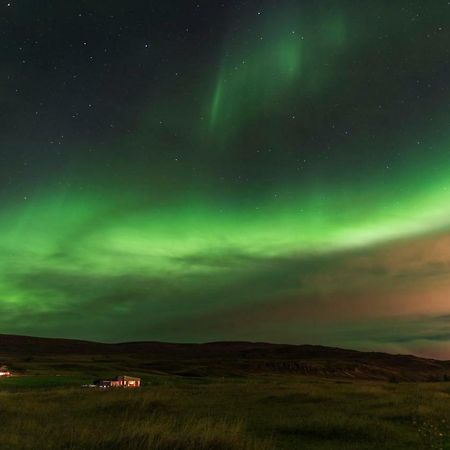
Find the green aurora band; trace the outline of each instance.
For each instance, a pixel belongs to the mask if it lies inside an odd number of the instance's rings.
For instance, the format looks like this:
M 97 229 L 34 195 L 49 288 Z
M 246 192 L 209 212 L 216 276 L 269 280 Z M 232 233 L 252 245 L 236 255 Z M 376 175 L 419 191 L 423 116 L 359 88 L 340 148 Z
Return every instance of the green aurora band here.
M 450 231 L 450 141 L 448 137 L 448 97 L 430 111 L 413 111 L 406 118 L 408 133 L 372 124 L 385 109 L 394 111 L 381 120 L 383 124 L 391 120 L 400 104 L 402 77 L 394 81 L 384 68 L 373 67 L 373 92 L 366 85 L 371 75 L 362 72 L 378 50 L 378 37 L 390 32 L 398 46 L 389 53 L 394 60 L 415 48 L 408 35 L 420 35 L 440 14 L 430 10 L 423 28 L 403 18 L 393 21 L 387 5 L 377 9 L 387 15 L 380 32 L 364 25 L 370 22 L 370 14 L 362 9 L 354 11 L 348 7 L 318 10 L 308 15 L 294 3 L 279 11 L 240 19 L 250 25 L 225 37 L 217 63 L 193 69 L 183 87 L 175 85 L 142 112 L 132 136 L 116 136 L 108 142 L 108 164 L 104 165 L 105 154 L 88 155 L 89 142 L 73 144 L 79 155 L 64 174 L 50 175 L 44 181 L 5 193 L 0 214 L 0 324 L 5 331 L 104 339 L 154 339 L 203 340 L 224 338 L 282 340 L 288 336 L 275 326 L 253 332 L 236 327 L 231 335 L 214 326 L 214 315 L 243 306 L 253 307 L 298 294 L 298 302 L 306 302 L 318 289 L 303 273 L 327 273 L 330 292 L 341 289 L 331 281 L 343 255 L 373 255 L 378 248 L 401 242 L 408 246 L 418 238 Z M 354 321 L 337 337 L 314 338 L 318 342 L 375 348 L 381 337 L 361 341 Z M 421 63 L 431 66 L 440 60 L 439 47 L 434 54 L 411 59 L 403 70 L 428 75 Z M 326 139 L 328 115 L 336 119 L 332 129 L 348 130 L 331 146 Z M 178 324 L 211 319 L 211 326 L 198 331 L 185 327 L 176 332 Z M 309 334 L 294 333 L 290 324 L 289 339 L 303 341 Z M 361 279 L 344 286 L 350 292 L 361 285 Z M 299 146 L 313 156 L 309 159 L 295 153 Z M 303 327 L 309 318 L 301 317 L 298 323 Z M 332 112 L 339 107 L 346 111 L 340 115 Z M 127 325 L 117 331 L 120 319 Z M 387 86 L 381 96 L 378 86 Z M 376 304 L 371 319 L 376 321 Z M 345 125 L 356 120 L 357 127 Z M 422 119 L 431 115 L 434 122 Z M 379 347 L 390 348 L 384 341 Z

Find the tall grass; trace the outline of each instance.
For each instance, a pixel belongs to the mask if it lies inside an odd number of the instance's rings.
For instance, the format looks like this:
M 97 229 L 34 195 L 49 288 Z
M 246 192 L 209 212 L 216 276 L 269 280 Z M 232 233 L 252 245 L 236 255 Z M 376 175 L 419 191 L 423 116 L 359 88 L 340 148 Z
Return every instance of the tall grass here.
M 412 383 L 342 382 L 290 376 L 260 376 L 236 379 L 204 380 L 192 381 L 169 377 L 159 384 L 147 385 L 139 390 L 117 390 L 101 391 L 71 387 L 36 388 L 37 380 L 31 380 L 28 389 L 24 380 L 12 390 L 11 384 L 0 384 L 0 450 L 70 450 L 144 450 L 244 450 L 293 449 L 318 450 L 372 450 L 379 449 L 406 450 L 450 449 L 450 383 Z
M 224 450 L 228 449 L 249 450 L 270 449 L 267 442 L 256 439 L 248 434 L 242 421 L 234 419 L 216 419 L 183 415 L 179 415 L 173 408 L 170 397 L 164 398 L 156 393 L 142 391 L 136 392 L 118 390 L 106 392 L 92 392 L 70 389 L 60 389 L 47 392 L 0 393 L 0 450 L 36 450 L 43 449 L 92 450 L 96 449 L 139 450 L 143 449 L 168 450 Z

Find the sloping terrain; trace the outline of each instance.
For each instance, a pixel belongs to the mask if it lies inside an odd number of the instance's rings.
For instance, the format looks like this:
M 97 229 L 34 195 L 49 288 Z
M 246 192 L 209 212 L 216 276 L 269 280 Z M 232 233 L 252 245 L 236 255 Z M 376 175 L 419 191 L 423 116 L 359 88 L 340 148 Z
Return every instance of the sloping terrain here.
M 100 373 L 110 370 L 119 371 L 132 371 L 143 374 L 164 373 L 192 377 L 217 376 L 242 376 L 254 373 L 286 373 L 312 376 L 399 381 L 430 381 L 450 379 L 450 361 L 443 361 L 421 358 L 409 355 L 394 355 L 376 352 L 361 352 L 321 346 L 301 345 L 289 345 L 242 342 L 220 342 L 201 344 L 178 344 L 154 342 L 137 342 L 110 344 L 76 340 L 43 338 L 8 335 L 0 335 L 0 362 L 8 364 L 25 373 L 30 370 Z

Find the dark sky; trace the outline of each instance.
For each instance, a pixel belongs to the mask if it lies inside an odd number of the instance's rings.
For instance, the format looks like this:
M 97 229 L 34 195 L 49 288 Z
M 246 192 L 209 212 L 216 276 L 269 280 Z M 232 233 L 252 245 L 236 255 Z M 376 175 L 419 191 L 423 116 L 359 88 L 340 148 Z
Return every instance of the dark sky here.
M 155 339 L 186 341 L 245 339 L 387 349 L 450 357 L 449 292 L 450 158 L 449 115 L 450 43 L 448 2 L 327 0 L 243 1 L 6 1 L 0 4 L 0 270 L 0 332 L 89 338 L 102 340 Z

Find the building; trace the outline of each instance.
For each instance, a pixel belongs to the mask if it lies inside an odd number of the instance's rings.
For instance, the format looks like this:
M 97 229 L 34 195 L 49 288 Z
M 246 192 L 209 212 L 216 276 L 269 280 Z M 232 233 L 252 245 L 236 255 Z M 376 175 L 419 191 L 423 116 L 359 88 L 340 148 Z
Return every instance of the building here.
M 124 376 L 119 376 L 114 379 L 110 380 L 97 380 L 93 383 L 98 387 L 103 388 L 118 387 L 133 388 L 137 388 L 141 386 L 141 379 L 136 377 Z
M 11 376 L 11 373 L 6 366 L 0 366 L 0 377 L 7 377 Z

